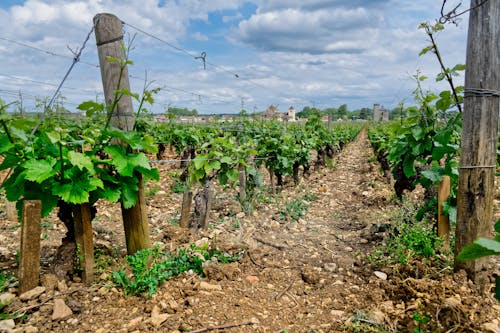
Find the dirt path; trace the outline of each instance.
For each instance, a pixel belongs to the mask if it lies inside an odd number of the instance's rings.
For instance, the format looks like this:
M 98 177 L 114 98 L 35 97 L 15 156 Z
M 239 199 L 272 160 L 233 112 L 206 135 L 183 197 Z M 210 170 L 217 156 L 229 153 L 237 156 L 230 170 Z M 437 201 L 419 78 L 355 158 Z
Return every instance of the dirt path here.
M 181 243 L 206 240 L 224 249 L 245 248 L 247 253 L 240 262 L 227 265 L 210 265 L 206 270 L 206 278 L 186 274 L 165 282 L 152 298 L 126 297 L 108 281 L 110 272 L 102 274 L 94 286 L 86 287 L 77 282 L 62 282 L 70 287 L 65 294 L 57 296 L 65 287 L 47 283 L 48 289 L 41 299 L 53 296 L 63 299 L 74 312 L 68 319 L 52 321 L 53 304 L 51 300 L 31 314 L 23 327 L 36 327 L 39 332 L 187 332 L 353 332 L 352 321 L 389 330 L 405 323 L 405 331 L 413 331 L 410 312 L 421 308 L 426 311 L 428 303 L 438 306 L 462 287 L 464 277 L 451 275 L 427 280 L 416 280 L 407 290 L 408 280 L 403 281 L 389 271 L 376 277 L 373 267 L 366 266 L 364 258 L 380 240 L 379 226 L 389 223 L 397 210 L 392 199 L 393 193 L 373 159 L 373 154 L 364 131 L 356 141 L 347 145 L 333 161 L 333 166 L 316 171 L 296 187 L 286 187 L 266 203 L 261 203 L 251 216 L 215 211 L 211 218 L 212 229 L 201 235 L 192 236 L 186 231 L 170 225 L 167 215 L 180 207 L 171 204 L 165 209 L 163 189 L 149 199 L 153 238 L 172 248 Z M 461 291 L 465 312 L 472 311 L 471 318 L 485 320 L 495 318 L 495 311 L 477 315 L 473 309 L 481 306 L 481 297 L 474 294 L 472 285 Z M 289 218 L 283 219 L 286 203 L 307 204 L 304 216 L 295 221 Z M 97 242 L 122 243 L 121 234 L 97 231 Z M 94 229 L 109 230 L 108 222 L 116 225 L 117 221 L 103 218 L 95 223 Z M 120 215 L 110 207 L 105 216 Z M 222 210 L 228 210 L 221 198 Z M 178 197 L 168 202 L 179 202 Z

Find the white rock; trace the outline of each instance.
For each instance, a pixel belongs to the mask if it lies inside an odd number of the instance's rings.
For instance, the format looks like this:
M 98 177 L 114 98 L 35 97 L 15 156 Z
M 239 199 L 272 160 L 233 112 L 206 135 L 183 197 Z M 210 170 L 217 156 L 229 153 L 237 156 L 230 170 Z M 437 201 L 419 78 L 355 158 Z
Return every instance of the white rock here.
M 68 287 L 65 280 L 61 280 L 59 281 L 58 281 L 57 285 L 57 289 L 62 293 L 66 292 L 68 289 Z
M 498 320 L 494 320 L 493 322 L 483 324 L 482 327 L 483 331 L 489 333 L 500 333 L 500 324 Z
M 374 271 L 374 275 L 378 277 L 379 279 L 383 280 L 387 280 L 388 277 L 386 273 L 378 271 Z
M 9 305 L 15 297 L 15 295 L 11 293 L 4 293 L 0 294 L 0 309 L 5 306 Z
M 66 305 L 63 299 L 56 299 L 54 302 L 52 318 L 53 321 L 63 320 L 69 317 L 73 314 L 72 310 Z
M 42 294 L 45 292 L 46 288 L 41 286 L 39 286 L 37 287 L 25 292 L 19 296 L 20 300 L 23 301 L 28 301 L 37 298 Z
M 333 316 L 340 317 L 341 317 L 345 316 L 345 312 L 341 310 L 331 310 L 330 314 Z
M 29 325 L 24 327 L 23 328 L 24 333 L 38 333 L 39 331 L 39 329 L 38 328 L 34 326 Z
M 236 218 L 240 219 L 244 218 L 246 214 L 244 212 L 240 212 L 236 214 Z
M 151 313 L 151 318 L 150 320 L 152 324 L 156 327 L 158 327 L 169 318 L 169 314 L 164 313 L 160 313 L 159 307 L 155 305 Z
M 200 288 L 201 290 L 214 291 L 222 291 L 222 286 L 220 285 L 216 285 L 210 284 L 204 281 L 201 281 L 200 284 Z
M 0 332 L 10 332 L 14 329 L 15 325 L 15 323 L 13 319 L 9 319 L 1 321 L 0 322 Z
M 144 317 L 140 316 L 138 317 L 133 319 L 129 321 L 128 325 L 127 323 L 127 328 L 130 329 L 132 329 L 139 325 L 142 322 L 143 318 Z

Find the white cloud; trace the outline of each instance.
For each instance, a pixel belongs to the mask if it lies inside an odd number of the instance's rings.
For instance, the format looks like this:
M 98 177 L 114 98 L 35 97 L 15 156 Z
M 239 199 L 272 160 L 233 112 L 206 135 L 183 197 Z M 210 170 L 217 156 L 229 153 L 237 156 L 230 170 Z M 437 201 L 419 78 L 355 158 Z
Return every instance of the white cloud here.
M 126 22 L 150 32 L 175 45 L 181 45 L 197 56 L 202 51 L 190 46 L 193 41 L 207 42 L 208 60 L 240 75 L 239 79 L 222 69 L 209 66 L 205 72 L 201 62 L 174 51 L 163 44 L 139 33 L 132 54 L 134 64 L 129 70 L 135 77 L 143 77 L 145 69 L 158 86 L 167 85 L 175 89 L 167 88 L 157 96 L 158 105 L 153 109 L 159 113 L 170 102 L 180 106 L 193 107 L 203 112 L 238 112 L 242 96 L 249 111 L 255 105 L 261 110 L 271 103 L 283 105 L 295 104 L 297 109 L 314 101 L 317 105 L 336 106 L 346 103 L 352 108 L 372 105 L 375 101 L 392 108 L 401 98 L 408 96 L 415 84 L 408 78 L 419 68 L 432 77 L 439 70 L 431 54 L 420 59 L 417 55 L 420 49 L 427 44 L 425 34 L 417 29 L 419 22 L 439 17 L 440 1 L 431 0 L 411 1 L 381 0 L 254 0 L 250 6 L 243 0 L 221 0 L 203 1 L 197 0 L 165 1 L 161 6 L 157 0 L 28 0 L 17 6 L 0 10 L 0 16 L 3 26 L 0 36 L 19 41 L 68 56 L 72 55 L 66 46 L 77 49 L 92 26 L 92 18 L 96 13 L 107 12 L 113 13 Z M 0 40 L 0 74 L 15 75 L 58 84 L 72 60 L 47 55 Z M 66 84 L 82 90 L 65 89 L 62 93 L 75 103 L 92 97 L 100 90 L 100 74 L 98 69 L 78 63 Z M 465 60 L 465 38 L 467 27 L 464 21 L 459 27 L 448 26 L 437 38 L 446 62 L 451 66 Z M 10 80 L 0 77 L 0 89 L 23 90 L 32 95 L 50 94 L 55 88 L 28 82 Z M 97 63 L 93 36 L 83 55 L 83 61 Z M 194 31 L 191 24 L 195 21 L 203 21 L 207 30 Z M 142 80 L 132 79 L 132 89 L 139 92 L 143 85 Z M 211 19 L 216 16 L 224 24 L 217 26 Z M 137 31 L 125 25 L 125 31 L 132 34 Z M 248 7 L 257 9 L 252 13 L 248 13 Z

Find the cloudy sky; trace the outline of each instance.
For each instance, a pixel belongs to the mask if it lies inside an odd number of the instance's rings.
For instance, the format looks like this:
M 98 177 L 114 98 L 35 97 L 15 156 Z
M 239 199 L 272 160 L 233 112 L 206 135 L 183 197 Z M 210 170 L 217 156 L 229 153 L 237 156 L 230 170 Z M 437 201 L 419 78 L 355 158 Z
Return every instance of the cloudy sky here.
M 440 16 L 441 0 L 143 0 L 1 0 L 0 5 L 0 98 L 8 102 L 16 101 L 21 93 L 25 108 L 32 109 L 37 97 L 51 96 L 71 64 L 73 53 L 79 49 L 91 28 L 94 15 L 105 12 L 112 13 L 124 21 L 125 40 L 133 40 L 130 57 L 135 64 L 129 68 L 132 91 L 141 92 L 146 75 L 152 87 L 162 87 L 151 111 L 161 113 L 170 105 L 197 109 L 201 113 L 238 113 L 242 106 L 250 112 L 263 110 L 270 104 L 277 104 L 282 111 L 292 105 L 299 110 L 308 105 L 323 108 L 347 104 L 350 109 L 369 107 L 378 102 L 391 109 L 403 100 L 408 104 L 412 103 L 411 91 L 416 87 L 412 77 L 418 70 L 430 77 L 423 87 L 433 90 L 440 89 L 432 80 L 438 72 L 437 62 L 431 54 L 419 58 L 418 53 L 428 42 L 424 32 L 416 29 L 421 21 L 434 21 Z M 80 102 L 90 99 L 102 99 L 102 88 L 94 34 L 83 51 L 80 63 L 76 65 L 62 88 L 66 108 L 73 110 Z M 465 62 L 467 19 L 466 15 L 458 26 L 449 25 L 437 37 L 445 62 L 450 66 Z M 206 52 L 206 69 L 197 57 Z M 450 10 L 458 1 L 450 0 Z

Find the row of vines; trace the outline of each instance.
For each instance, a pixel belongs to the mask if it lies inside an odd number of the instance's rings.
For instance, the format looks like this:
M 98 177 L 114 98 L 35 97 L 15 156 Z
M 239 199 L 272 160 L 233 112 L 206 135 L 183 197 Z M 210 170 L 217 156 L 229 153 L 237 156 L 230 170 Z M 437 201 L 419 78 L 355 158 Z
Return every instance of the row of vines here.
M 153 118 L 144 113 L 138 116 L 133 131 L 123 131 L 109 126 L 107 109 L 104 105 L 93 102 L 84 102 L 79 107 L 87 116 L 77 118 L 49 112 L 44 117 L 29 117 L 8 113 L 8 106 L 3 105 L 0 117 L 0 153 L 3 157 L 0 170 L 8 170 L 7 176 L 1 181 L 8 201 L 42 200 L 42 215 L 46 216 L 57 207 L 87 203 L 94 204 L 100 199 L 121 203 L 126 208 L 132 207 L 136 202 L 139 191 L 138 173 L 147 179 L 159 180 L 159 174 L 154 163 L 171 162 L 162 160 L 163 153 L 168 146 L 178 153 L 178 159 L 184 171 L 179 177 L 187 188 L 198 186 L 205 187 L 215 181 L 222 185 L 236 185 L 244 181 L 246 193 L 240 192 L 238 200 L 247 210 L 251 204 L 253 188 L 260 185 L 260 170 L 263 166 L 270 172 L 272 188 L 283 185 L 284 177 L 290 175 L 296 184 L 300 180 L 299 169 L 307 176 L 312 166 L 321 166 L 359 133 L 360 126 L 346 123 L 329 130 L 321 123 L 319 117 L 314 117 L 304 124 L 288 124 L 272 121 L 242 121 L 225 124 L 206 124 L 195 126 L 188 126 L 167 122 L 155 122 Z M 153 102 L 151 92 L 145 92 L 144 97 L 134 96 L 140 102 Z M 312 160 L 314 150 L 316 161 Z

